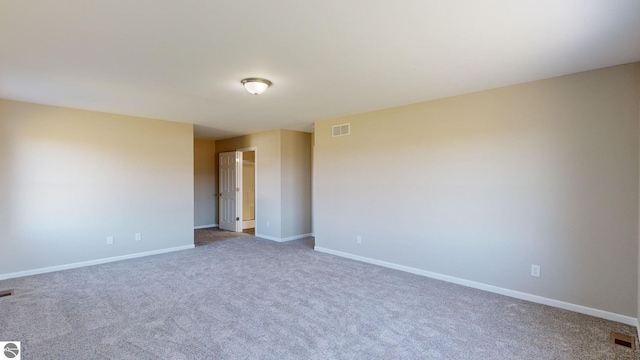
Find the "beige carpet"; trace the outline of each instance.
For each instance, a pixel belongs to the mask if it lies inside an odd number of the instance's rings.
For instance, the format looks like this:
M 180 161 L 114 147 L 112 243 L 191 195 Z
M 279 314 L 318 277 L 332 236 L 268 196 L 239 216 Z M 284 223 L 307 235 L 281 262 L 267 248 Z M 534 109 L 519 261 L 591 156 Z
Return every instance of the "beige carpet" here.
M 0 289 L 15 288 L 15 295 L 0 298 L 0 340 L 22 341 L 24 359 L 422 359 L 637 359 L 639 354 L 609 343 L 610 330 L 634 334 L 633 327 L 584 315 L 477 290 L 313 251 L 313 239 L 279 243 L 236 234 L 189 250 L 52 273 L 0 281 Z
M 222 230 L 216 227 L 217 228 L 213 228 L 199 229 L 194 231 L 194 242 L 196 246 L 200 246 L 212 243 L 217 241 L 234 238 L 246 236 L 251 236 L 247 233 L 241 233 Z

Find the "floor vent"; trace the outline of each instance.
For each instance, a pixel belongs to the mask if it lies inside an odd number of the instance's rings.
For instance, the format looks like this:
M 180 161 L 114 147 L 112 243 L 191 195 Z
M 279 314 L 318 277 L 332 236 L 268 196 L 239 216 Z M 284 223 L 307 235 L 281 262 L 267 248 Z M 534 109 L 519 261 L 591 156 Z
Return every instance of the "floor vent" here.
M 13 295 L 13 290 L 4 290 L 0 291 L 0 298 L 9 296 Z
M 614 344 L 629 348 L 633 350 L 636 350 L 635 337 L 615 332 L 611 332 L 611 343 Z

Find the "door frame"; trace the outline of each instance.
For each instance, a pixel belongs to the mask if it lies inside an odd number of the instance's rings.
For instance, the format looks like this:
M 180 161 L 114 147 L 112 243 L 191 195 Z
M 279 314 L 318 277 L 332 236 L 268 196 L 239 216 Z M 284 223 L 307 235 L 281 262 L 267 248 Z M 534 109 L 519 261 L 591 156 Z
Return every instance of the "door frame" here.
M 258 207 L 258 147 L 248 147 L 242 148 L 235 150 L 242 153 L 254 151 L 254 210 L 255 208 L 254 215 L 255 225 L 254 229 L 255 233 L 258 233 L 259 214 Z M 243 202 L 242 202 L 239 209 L 240 222 L 240 226 L 242 229 L 242 224 L 243 206 Z M 242 184 L 240 184 L 241 193 L 243 191 Z M 242 162 L 243 156 L 241 156 L 241 164 Z M 240 175 L 243 176 L 244 174 Z M 243 231 L 244 229 L 240 230 Z M 243 171 L 243 169 L 240 170 Z
M 230 151 L 228 152 L 220 152 L 218 156 L 219 165 L 218 166 L 219 195 L 218 199 L 219 225 L 220 229 L 223 229 L 237 232 L 241 232 L 242 228 L 240 218 L 240 211 L 242 211 L 242 191 L 241 187 L 242 183 L 242 152 L 236 151 Z M 222 170 L 223 165 L 222 162 L 223 154 L 230 154 L 234 165 L 229 167 L 233 169 L 233 185 L 230 191 L 227 185 L 223 188 L 228 190 L 224 191 L 222 186 L 223 182 L 222 179 L 224 178 Z M 232 217 L 233 220 L 226 222 L 222 220 L 226 218 L 224 215 L 230 215 L 225 211 L 223 209 L 224 199 L 232 200 L 235 214 Z M 231 192 L 234 196 L 228 196 Z M 228 226 L 224 224 L 229 224 Z

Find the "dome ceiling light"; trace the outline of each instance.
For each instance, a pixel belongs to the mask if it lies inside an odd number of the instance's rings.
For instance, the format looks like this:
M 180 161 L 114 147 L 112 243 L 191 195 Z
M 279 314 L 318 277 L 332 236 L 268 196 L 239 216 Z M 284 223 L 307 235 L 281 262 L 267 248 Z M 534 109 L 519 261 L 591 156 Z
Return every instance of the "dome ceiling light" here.
M 240 81 L 244 86 L 246 90 L 250 93 L 257 95 L 261 94 L 266 91 L 268 87 L 272 85 L 271 81 L 261 78 L 247 78 Z

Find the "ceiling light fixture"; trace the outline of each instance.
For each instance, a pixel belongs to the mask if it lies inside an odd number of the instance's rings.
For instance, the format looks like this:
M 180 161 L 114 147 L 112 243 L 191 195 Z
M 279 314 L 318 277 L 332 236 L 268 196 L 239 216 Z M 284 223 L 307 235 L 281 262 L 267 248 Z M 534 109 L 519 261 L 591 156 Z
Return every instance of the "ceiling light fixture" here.
M 247 91 L 251 93 L 256 95 L 261 94 L 266 91 L 266 89 L 272 85 L 271 81 L 261 78 L 248 78 L 241 80 L 241 82 Z

